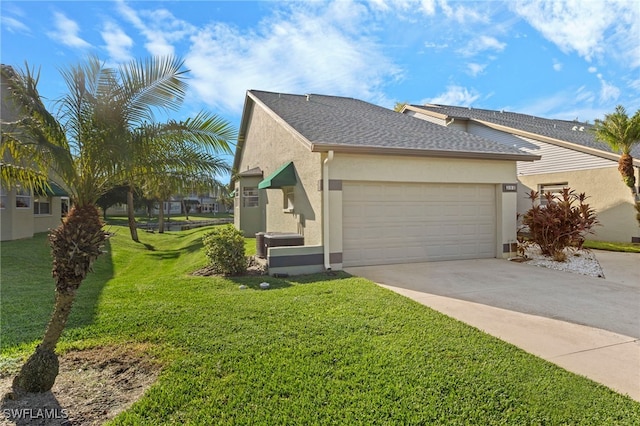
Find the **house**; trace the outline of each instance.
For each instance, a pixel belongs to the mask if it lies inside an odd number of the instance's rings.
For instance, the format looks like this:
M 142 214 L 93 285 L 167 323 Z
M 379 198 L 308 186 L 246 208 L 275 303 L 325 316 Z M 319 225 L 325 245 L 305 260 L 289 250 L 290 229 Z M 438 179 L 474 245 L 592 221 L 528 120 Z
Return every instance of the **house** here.
M 48 189 L 40 191 L 32 191 L 19 185 L 11 188 L 0 187 L 0 241 L 5 241 L 32 237 L 35 233 L 44 232 L 56 227 L 60 224 L 62 216 L 66 214 L 69 208 L 69 200 L 68 193 L 54 180 L 50 180 Z M 0 84 L 1 105 L 0 110 L 0 116 L 3 127 L 16 120 L 15 108 L 10 99 L 3 79 Z M 7 153 L 2 163 L 12 161 Z
M 35 233 L 46 232 L 60 225 L 62 217 L 69 211 L 69 199 L 68 194 L 60 185 L 50 180 L 48 189 L 34 192 L 23 189 L 19 187 L 10 189 L 0 188 L 0 241 L 6 241 L 32 237 Z
M 595 235 L 589 237 L 598 240 L 627 242 L 636 240 L 640 235 L 640 228 L 636 219 L 635 197 L 626 185 L 622 183 L 617 167 L 620 156 L 606 144 L 597 140 L 592 125 L 583 122 L 548 119 L 518 113 L 441 105 L 406 105 L 402 112 L 408 115 L 449 128 L 463 131 L 542 157 L 538 162 L 517 162 L 518 184 L 518 212 L 523 213 L 532 205 L 526 195 L 532 190 L 543 192 L 558 192 L 567 186 L 579 193 L 584 192 L 589 197 L 588 202 L 596 211 L 601 226 L 594 228 Z M 636 145 L 632 151 L 637 177 L 640 166 L 640 146 Z
M 236 227 L 250 237 L 259 232 L 276 232 L 300 235 L 305 245 L 289 247 L 272 246 L 267 251 L 270 273 L 305 273 L 361 265 L 384 264 L 443 260 L 506 257 L 513 253 L 516 239 L 516 161 L 531 162 L 539 157 L 476 135 L 447 128 L 359 100 L 336 96 L 287 94 L 250 90 L 246 95 L 234 165 L 235 204 L 234 218 Z

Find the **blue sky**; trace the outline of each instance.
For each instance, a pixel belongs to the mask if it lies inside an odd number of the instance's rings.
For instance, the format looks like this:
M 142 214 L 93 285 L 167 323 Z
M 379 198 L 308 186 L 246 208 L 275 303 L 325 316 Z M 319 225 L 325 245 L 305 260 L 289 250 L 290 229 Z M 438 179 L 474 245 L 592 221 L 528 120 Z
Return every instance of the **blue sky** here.
M 353 97 L 390 108 L 397 102 L 449 104 L 518 112 L 539 116 L 592 122 L 622 103 L 631 114 L 640 108 L 640 1 L 579 0 L 555 1 L 340 0 L 334 1 L 15 1 L 1 1 L 1 61 L 21 68 L 25 62 L 41 69 L 40 93 L 52 102 L 65 91 L 59 70 L 92 54 L 112 64 L 148 56 L 173 54 L 183 58 L 190 73 L 190 94 L 175 118 L 185 118 L 204 108 L 221 116 L 238 128 L 246 91 L 252 89 L 302 94 L 313 93 Z

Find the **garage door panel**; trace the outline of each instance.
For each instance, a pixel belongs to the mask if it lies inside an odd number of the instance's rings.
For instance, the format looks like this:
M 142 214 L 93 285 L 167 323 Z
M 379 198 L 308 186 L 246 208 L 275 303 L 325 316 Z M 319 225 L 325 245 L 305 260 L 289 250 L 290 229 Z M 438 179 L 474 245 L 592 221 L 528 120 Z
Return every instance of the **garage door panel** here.
M 343 186 L 343 264 L 347 266 L 495 257 L 495 185 L 429 184 L 345 182 Z

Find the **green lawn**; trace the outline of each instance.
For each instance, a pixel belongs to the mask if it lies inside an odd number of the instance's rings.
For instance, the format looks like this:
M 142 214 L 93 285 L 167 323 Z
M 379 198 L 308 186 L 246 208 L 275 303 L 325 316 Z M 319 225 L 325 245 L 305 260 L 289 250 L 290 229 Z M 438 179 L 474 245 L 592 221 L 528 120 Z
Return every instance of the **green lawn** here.
M 189 221 L 203 221 L 224 218 L 233 218 L 233 215 L 228 213 L 189 213 Z M 120 216 L 109 215 L 105 221 L 109 225 L 124 226 L 128 226 L 128 219 L 126 215 Z M 136 220 L 139 224 L 154 223 L 158 223 L 158 215 L 153 215 L 150 217 L 146 215 L 136 215 Z M 188 220 L 185 215 L 181 214 L 182 215 L 171 215 L 169 216 L 165 215 L 165 223 L 168 224 L 172 222 L 180 222 Z
M 222 278 L 189 276 L 190 272 L 205 264 L 200 239 L 206 228 L 166 234 L 143 234 L 141 245 L 130 241 L 127 228 L 113 227 L 117 231 L 91 277 L 82 287 L 59 349 L 144 343 L 166 365 L 155 385 L 134 406 L 110 423 L 120 425 L 195 424 L 321 424 L 476 424 L 623 425 L 640 424 L 640 404 L 565 370 L 363 279 L 340 274 L 329 277 L 323 274 L 285 279 L 267 278 L 273 288 L 264 292 L 257 287 L 264 277 Z M 2 244 L 2 347 L 0 365 L 13 366 L 17 357 L 28 355 L 41 335 L 51 310 L 52 286 L 45 236 Z M 247 247 L 252 250 L 256 242 L 248 239 Z M 250 289 L 239 290 L 242 283 Z
M 597 249 L 610 251 L 625 252 L 640 253 L 640 244 L 630 243 L 608 242 L 589 240 L 584 242 L 584 247 L 591 249 Z

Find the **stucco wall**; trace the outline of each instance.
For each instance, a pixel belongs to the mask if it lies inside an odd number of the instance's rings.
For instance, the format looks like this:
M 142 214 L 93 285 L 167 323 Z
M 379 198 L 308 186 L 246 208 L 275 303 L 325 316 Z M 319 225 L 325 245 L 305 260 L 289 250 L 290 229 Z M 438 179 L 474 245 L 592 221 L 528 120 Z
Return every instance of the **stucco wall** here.
M 294 212 L 290 213 L 283 213 L 283 191 L 279 189 L 261 189 L 261 208 L 264 212 L 265 221 L 263 230 L 269 232 L 293 232 L 302 234 L 305 238 L 305 245 L 318 245 L 322 243 L 321 204 L 321 193 L 318 189 L 318 182 L 321 178 L 321 154 L 313 153 L 291 132 L 279 123 L 260 107 L 254 105 L 250 120 L 248 124 L 238 172 L 260 167 L 266 177 L 288 162 L 293 161 L 298 181 L 294 189 Z
M 2 219 L 2 234 L 0 237 L 3 241 L 8 240 L 12 240 L 32 237 L 34 233 L 34 225 L 33 204 L 28 208 L 19 208 L 15 207 L 16 203 L 16 190 L 10 190 L 7 194 L 7 207 L 0 212 Z
M 265 230 L 264 205 L 264 193 L 259 193 L 259 205 L 256 207 L 242 207 L 243 199 L 243 191 L 245 187 L 257 188 L 258 185 L 262 178 L 258 176 L 251 176 L 247 177 L 243 177 L 236 182 L 234 204 L 234 226 L 244 232 L 245 237 L 254 237 L 257 232 L 261 232 Z
M 476 183 L 515 183 L 516 177 L 516 161 L 481 160 L 400 156 L 370 155 L 336 154 L 330 168 L 330 179 L 371 181 L 410 182 Z
M 502 192 L 502 183 L 516 184 L 516 162 L 512 161 L 431 158 L 402 156 L 364 155 L 345 154 L 337 153 L 330 166 L 329 179 L 345 181 L 372 181 L 401 182 L 494 184 L 496 189 L 496 252 L 498 257 L 507 257 L 511 254 L 503 250 L 504 244 L 513 244 L 516 240 L 516 224 L 517 194 L 513 192 Z M 331 222 L 330 253 L 342 253 L 342 203 L 343 199 L 341 191 L 331 191 L 330 206 Z M 342 265 L 333 265 L 336 270 Z
M 55 228 L 61 224 L 61 197 L 51 197 L 51 203 L 50 208 L 52 213 L 48 215 L 33 215 L 33 233 L 47 232 L 51 229 Z
M 592 239 L 610 241 L 630 242 L 632 236 L 640 236 L 640 229 L 635 218 L 634 199 L 629 188 L 625 186 L 616 167 L 582 171 L 568 171 L 560 173 L 553 173 L 525 176 L 519 176 L 520 184 L 518 202 L 518 212 L 523 213 L 530 207 L 530 203 L 526 195 L 531 189 L 538 190 L 540 185 L 559 183 L 567 183 L 569 187 L 579 193 L 584 192 L 589 197 L 587 201 L 595 210 L 601 225 L 595 228 L 596 234 L 588 238 Z

